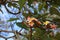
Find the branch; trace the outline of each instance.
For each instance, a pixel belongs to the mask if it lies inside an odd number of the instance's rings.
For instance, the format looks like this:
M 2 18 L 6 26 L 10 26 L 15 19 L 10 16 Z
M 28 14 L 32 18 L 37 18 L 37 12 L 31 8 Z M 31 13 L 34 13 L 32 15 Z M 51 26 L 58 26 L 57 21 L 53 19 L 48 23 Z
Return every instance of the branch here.
M 18 7 L 19 11 L 18 13 L 14 13 L 10 11 L 9 10 L 6 6 L 7 5 L 4 5 L 8 13 L 9 12 L 11 14 L 15 15 L 21 13 L 20 11 L 20 7 L 19 9 Z
M 5 40 L 6 38 L 4 36 L 0 35 L 0 37 L 4 38 Z
M 22 36 L 26 36 L 20 33 L 21 32 L 14 31 L 10 31 L 4 30 L 0 30 L 0 32 L 4 32 L 13 33 L 17 32 L 16 33 Z M 10 37 L 7 37 L 7 38 L 3 36 L 0 35 L 0 37 L 5 38 L 3 39 L 7 39 L 15 37 L 15 35 Z
M 7 38 L 7 39 L 15 37 L 15 35 L 13 36 Z
M 0 32 L 6 32 L 11 33 L 15 33 L 17 31 L 10 31 L 4 30 L 0 30 Z M 22 33 L 17 32 L 17 34 L 20 34 L 21 36 L 25 36 L 21 34 Z

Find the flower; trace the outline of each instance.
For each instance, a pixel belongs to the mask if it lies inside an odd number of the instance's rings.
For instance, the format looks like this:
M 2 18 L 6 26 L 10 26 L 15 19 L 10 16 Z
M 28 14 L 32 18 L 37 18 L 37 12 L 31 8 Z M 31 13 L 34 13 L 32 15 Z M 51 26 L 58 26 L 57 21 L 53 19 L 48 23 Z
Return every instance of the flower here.
M 44 23 L 42 24 L 46 25 L 50 23 L 49 21 L 42 22 Z
M 35 18 L 33 17 L 29 17 L 28 15 L 27 20 L 28 25 L 32 27 L 34 24 L 33 20 L 34 21 L 35 21 L 39 24 L 40 24 L 42 23 Z
M 50 24 L 50 25 L 52 29 L 56 29 L 57 26 L 54 24 Z
M 46 28 L 49 29 L 54 29 L 52 30 L 56 29 L 57 25 L 56 25 L 53 23 L 54 24 L 50 23 L 46 25 Z

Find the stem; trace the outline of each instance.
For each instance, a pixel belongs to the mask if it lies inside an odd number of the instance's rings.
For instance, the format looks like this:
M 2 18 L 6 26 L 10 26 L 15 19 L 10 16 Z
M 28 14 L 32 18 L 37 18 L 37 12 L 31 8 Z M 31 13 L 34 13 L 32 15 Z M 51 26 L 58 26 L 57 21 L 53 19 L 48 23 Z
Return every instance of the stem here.
M 24 29 L 20 28 L 22 29 L 18 32 L 20 32 Z
M 30 35 L 29 40 L 32 40 L 32 28 L 30 26 Z
M 6 38 L 5 40 L 7 40 Z

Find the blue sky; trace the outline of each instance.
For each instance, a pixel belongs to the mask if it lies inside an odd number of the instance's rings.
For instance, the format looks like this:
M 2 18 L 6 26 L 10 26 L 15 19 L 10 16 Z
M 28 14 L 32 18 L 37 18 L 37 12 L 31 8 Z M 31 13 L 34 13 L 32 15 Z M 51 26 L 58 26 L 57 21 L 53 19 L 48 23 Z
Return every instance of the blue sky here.
M 3 11 L 3 15 L 0 11 L 0 18 L 4 21 L 6 21 L 13 17 L 15 17 L 15 15 L 9 14 L 4 7 L 3 5 L 1 8 Z M 11 36 L 14 34 L 12 33 L 3 33 L 3 31 L 0 35 L 2 35 L 6 37 Z M 18 30 L 19 32 L 20 28 L 15 24 L 14 25 L 14 30 Z M 0 31 L 1 29 L 5 30 L 6 28 L 5 27 L 1 28 L 3 27 L 0 27 Z M 5 40 L 2 38 L 0 38 L 0 40 Z M 14 40 L 11 38 L 9 39 L 7 40 Z M 8 30 L 11 30 L 11 28 L 8 28 Z M 21 21 L 21 20 L 20 19 L 20 21 Z M 8 34 L 8 35 L 7 36 L 7 34 Z
M 2 19 L 2 21 L 6 21 L 5 22 L 11 18 L 17 17 L 16 16 L 8 13 L 4 7 L 3 5 L 1 8 L 3 11 L 3 15 L 0 11 L 0 19 Z M 6 37 L 8 37 L 13 35 L 15 34 L 10 33 L 6 33 L 2 32 L 0 35 L 2 35 Z M 14 28 L 12 29 L 17 30 L 19 31 L 21 28 L 20 28 L 15 24 L 14 23 Z M 7 29 L 5 27 L 0 27 L 0 29 L 5 30 Z M 33 14 L 34 12 L 32 8 L 31 7 L 30 10 Z M 18 18 L 21 16 L 21 12 L 18 16 L 17 14 Z M 21 22 L 23 20 L 18 20 L 18 22 Z M 8 30 L 12 31 L 11 30 L 11 28 L 8 28 Z M 0 38 L 0 40 L 5 40 L 2 38 Z M 7 40 L 14 40 L 11 38 L 9 39 Z M 16 10 L 17 9 L 13 10 L 16 11 Z

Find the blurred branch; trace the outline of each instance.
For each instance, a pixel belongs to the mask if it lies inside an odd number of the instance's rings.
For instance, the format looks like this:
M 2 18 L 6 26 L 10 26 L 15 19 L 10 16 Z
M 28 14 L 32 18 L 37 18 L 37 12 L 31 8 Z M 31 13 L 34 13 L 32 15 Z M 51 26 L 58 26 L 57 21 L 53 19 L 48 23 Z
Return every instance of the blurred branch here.
M 7 39 L 15 37 L 15 35 L 13 36 L 7 38 Z
M 20 28 L 22 29 L 18 32 L 20 32 L 24 29 Z
M 0 30 L 0 32 L 6 32 L 11 33 L 15 33 L 17 31 L 10 31 L 4 30 Z M 16 33 L 22 36 L 25 36 L 23 35 L 22 34 L 18 32 Z
M 5 37 L 1 35 L 0 36 L 1 37 L 5 39 Z
M 20 12 L 15 13 L 11 12 L 7 9 L 6 5 L 4 5 L 8 13 L 9 11 L 10 14 L 14 14 L 15 15 L 21 13 L 20 10 L 18 11 Z M 21 8 L 17 8 L 19 9 Z
M 21 32 L 14 31 L 10 31 L 4 30 L 0 30 L 0 32 L 4 32 L 13 33 L 17 32 L 16 33 L 22 36 L 26 36 L 20 33 Z M 16 35 L 10 36 L 12 37 L 7 37 L 7 38 L 3 36 L 0 35 L 1 38 L 7 39 L 11 38 L 16 37 Z
M 29 40 L 32 40 L 32 28 L 30 26 L 30 35 Z

